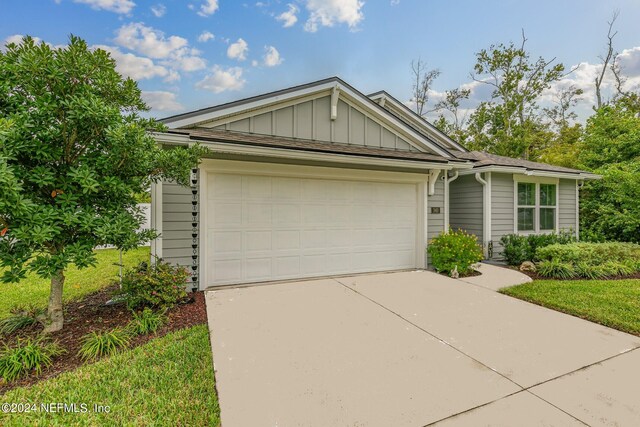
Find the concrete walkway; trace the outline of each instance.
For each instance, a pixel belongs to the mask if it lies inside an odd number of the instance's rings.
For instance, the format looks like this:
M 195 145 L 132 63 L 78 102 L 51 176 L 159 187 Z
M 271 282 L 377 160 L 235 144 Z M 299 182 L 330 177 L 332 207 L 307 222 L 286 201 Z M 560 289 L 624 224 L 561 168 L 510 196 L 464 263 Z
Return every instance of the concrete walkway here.
M 502 425 L 507 426 L 550 425 L 640 425 L 639 338 L 502 295 L 479 284 L 473 285 L 429 272 L 398 272 L 208 291 L 206 298 L 223 427 L 248 426 L 349 426 Z
M 476 270 L 482 274 L 478 276 L 467 277 L 459 279 L 464 282 L 484 287 L 496 291 L 502 288 L 527 283 L 533 281 L 530 277 L 516 270 L 485 263 L 478 263 Z

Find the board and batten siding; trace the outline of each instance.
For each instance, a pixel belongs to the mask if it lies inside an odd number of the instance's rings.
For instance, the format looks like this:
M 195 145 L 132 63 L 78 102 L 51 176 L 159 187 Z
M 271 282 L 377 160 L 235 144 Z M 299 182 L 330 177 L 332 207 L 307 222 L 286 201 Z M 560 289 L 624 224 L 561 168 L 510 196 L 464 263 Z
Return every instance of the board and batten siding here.
M 576 203 L 576 181 L 574 180 L 560 179 L 559 184 L 559 204 L 558 208 L 559 220 L 559 230 L 576 232 L 577 228 Z
M 483 235 L 483 186 L 475 179 L 474 175 L 464 175 L 450 183 L 449 194 L 450 205 L 449 206 L 450 226 L 453 230 L 462 229 L 478 237 L 478 242 L 482 243 Z
M 182 186 L 172 182 L 165 181 L 162 185 L 162 231 L 161 235 L 162 245 L 162 257 L 165 261 L 175 264 L 187 266 L 192 264 L 192 255 L 193 253 L 191 232 L 192 234 L 192 203 L 192 195 L 190 187 Z
M 332 121 L 330 116 L 331 108 L 331 96 L 323 96 L 245 118 L 219 125 L 214 122 L 202 124 L 201 127 L 211 127 L 215 129 L 313 140 L 352 144 L 409 151 L 420 151 L 411 145 L 396 132 L 371 118 L 355 107 L 339 98 L 337 105 L 337 118 Z
M 491 239 L 493 243 L 493 258 L 500 258 L 503 248 L 500 244 L 500 239 L 507 234 L 513 234 L 514 230 L 514 181 L 513 174 L 496 173 L 494 172 L 491 177 L 491 197 L 492 201 L 491 212 Z

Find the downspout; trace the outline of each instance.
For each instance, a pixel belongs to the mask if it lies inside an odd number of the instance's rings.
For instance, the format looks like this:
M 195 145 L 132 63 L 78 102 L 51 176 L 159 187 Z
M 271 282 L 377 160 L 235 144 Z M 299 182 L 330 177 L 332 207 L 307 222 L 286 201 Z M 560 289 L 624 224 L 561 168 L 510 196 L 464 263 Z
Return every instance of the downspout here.
M 576 181 L 576 233 L 576 240 L 579 241 L 579 230 L 580 226 L 579 209 L 579 205 L 580 201 L 579 200 L 580 190 L 584 184 L 584 181 Z
M 446 171 L 445 176 L 446 182 L 445 180 L 444 199 L 444 232 L 447 233 L 450 227 L 450 223 L 449 194 L 449 189 L 450 183 L 456 180 L 459 175 L 459 171 L 455 169 L 453 177 L 449 178 Z
M 486 172 L 486 179 L 482 179 L 481 173 L 475 173 L 475 178 L 483 187 L 483 252 L 486 260 L 489 258 L 489 243 L 491 239 L 491 172 Z

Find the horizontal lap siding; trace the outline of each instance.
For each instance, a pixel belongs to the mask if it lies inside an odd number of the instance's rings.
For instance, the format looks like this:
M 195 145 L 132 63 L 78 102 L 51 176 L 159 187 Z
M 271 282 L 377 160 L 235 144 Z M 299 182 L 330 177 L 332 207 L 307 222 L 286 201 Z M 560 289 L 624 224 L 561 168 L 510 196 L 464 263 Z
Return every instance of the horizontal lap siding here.
M 184 187 L 172 182 L 163 182 L 162 189 L 162 241 L 163 259 L 174 264 L 187 265 L 191 265 L 193 252 L 192 247 L 192 228 L 191 224 L 192 220 L 192 195 L 190 187 Z
M 493 242 L 493 258 L 500 258 L 503 249 L 499 242 L 502 237 L 507 234 L 512 234 L 514 231 L 514 180 L 512 174 L 492 173 L 492 204 L 491 215 L 492 226 L 491 239 Z
M 561 179 L 559 183 L 559 226 L 560 230 L 572 230 L 574 233 L 577 229 L 576 218 L 576 181 L 572 180 Z
M 433 195 L 428 197 L 427 203 L 428 209 L 427 217 L 428 225 L 428 240 L 430 240 L 442 233 L 444 229 L 444 184 L 443 180 L 439 179 L 435 187 L 435 191 Z M 440 207 L 440 214 L 432 214 L 430 210 L 434 207 Z
M 462 229 L 477 236 L 479 242 L 482 242 L 483 220 L 483 189 L 480 183 L 478 183 L 473 175 L 467 175 L 460 177 L 451 183 L 449 188 L 450 212 L 450 225 L 453 230 Z

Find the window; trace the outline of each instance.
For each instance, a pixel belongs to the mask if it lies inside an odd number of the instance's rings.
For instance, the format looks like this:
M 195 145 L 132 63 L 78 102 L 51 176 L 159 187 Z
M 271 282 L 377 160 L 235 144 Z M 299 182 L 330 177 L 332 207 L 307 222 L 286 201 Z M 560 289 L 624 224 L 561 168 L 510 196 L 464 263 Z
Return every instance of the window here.
M 517 232 L 528 232 L 551 231 L 555 230 L 556 226 L 557 206 L 557 184 L 529 182 L 517 182 L 516 200 L 517 228 Z
M 535 189 L 536 185 L 533 183 L 518 183 L 518 193 L 517 197 L 518 201 L 517 217 L 518 225 L 518 231 L 534 231 L 535 229 L 534 219 L 535 213 Z

